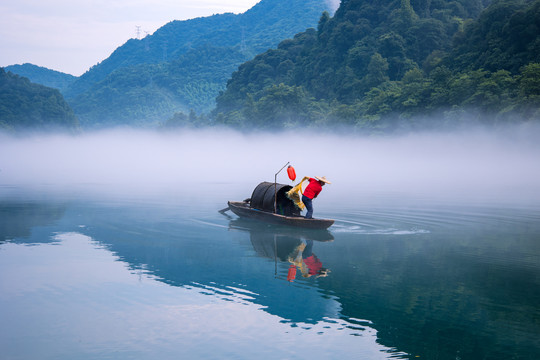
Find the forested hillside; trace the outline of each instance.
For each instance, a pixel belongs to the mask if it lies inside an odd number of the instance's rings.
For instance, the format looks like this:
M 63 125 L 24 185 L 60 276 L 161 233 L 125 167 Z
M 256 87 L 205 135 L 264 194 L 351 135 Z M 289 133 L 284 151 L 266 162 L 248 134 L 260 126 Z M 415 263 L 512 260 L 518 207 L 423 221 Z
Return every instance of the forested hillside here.
M 67 98 L 72 98 L 88 90 L 94 85 L 103 80 L 114 71 L 124 68 L 144 64 L 156 64 L 165 63 L 180 56 L 190 50 L 193 45 L 218 29 L 227 28 L 232 24 L 236 15 L 232 14 L 219 14 L 208 17 L 204 17 L 182 21 L 173 21 L 159 28 L 156 32 L 141 39 L 130 39 L 124 44 L 116 49 L 109 57 L 92 67 L 75 82 L 66 93 Z
M 10 72 L 5 72 L 4 68 L 0 68 L 0 130 L 16 131 L 26 129 L 74 129 L 78 127 L 78 122 L 72 110 L 68 105 L 58 90 L 46 87 L 42 85 L 31 83 L 27 78 L 21 77 Z
M 31 82 L 58 89 L 62 92 L 67 90 L 67 88 L 78 78 L 74 76 L 42 67 L 27 63 L 20 65 L 12 65 L 5 67 L 5 71 L 11 72 L 20 76 L 28 78 Z
M 540 0 L 497 0 L 493 1 L 471 0 L 446 1 L 442 0 L 343 0 L 334 17 L 324 14 L 320 19 L 317 30 L 310 29 L 280 43 L 277 49 L 267 51 L 241 66 L 228 83 L 226 91 L 217 98 L 217 106 L 213 113 L 216 122 L 240 127 L 283 128 L 302 125 L 323 126 L 353 125 L 361 129 L 383 130 L 453 125 L 466 119 L 491 123 L 504 122 L 514 119 L 537 120 L 540 116 Z
M 250 59 L 256 54 L 275 46 L 281 41 L 316 24 L 322 12 L 329 9 L 326 0 L 263 0 L 241 15 L 224 14 L 184 21 L 174 21 L 142 39 L 132 39 L 115 51 L 111 56 L 82 75 L 66 92 L 66 97 L 74 109 L 82 124 L 86 126 L 109 126 L 124 124 L 144 126 L 165 120 L 175 112 L 193 109 L 197 112 L 210 111 L 215 105 L 215 97 L 225 89 L 227 81 L 240 64 Z

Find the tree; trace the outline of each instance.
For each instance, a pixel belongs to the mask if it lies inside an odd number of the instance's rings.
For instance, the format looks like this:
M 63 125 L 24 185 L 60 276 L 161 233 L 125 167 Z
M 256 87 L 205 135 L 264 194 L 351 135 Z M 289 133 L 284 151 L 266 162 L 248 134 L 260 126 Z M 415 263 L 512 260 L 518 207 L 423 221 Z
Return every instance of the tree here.
M 32 83 L 26 78 L 15 75 L 10 72 L 6 73 L 4 69 L 0 67 L 0 128 L 12 130 L 31 129 L 60 129 L 75 130 L 79 126 L 78 121 L 73 112 L 58 90 Z
M 295 126 L 302 124 L 305 125 L 307 119 L 309 119 L 308 110 L 308 99 L 305 91 L 302 87 L 288 86 L 282 83 L 278 85 L 274 85 L 265 89 L 264 93 L 258 101 L 256 105 L 255 121 L 260 128 L 279 128 Z
M 540 63 L 532 63 L 523 67 L 521 77 L 519 83 L 519 92 L 522 97 L 521 102 L 521 113 L 527 118 L 534 118 L 538 119 L 540 116 Z
M 378 86 L 384 82 L 389 80 L 388 73 L 389 68 L 388 61 L 384 58 L 378 53 L 371 56 L 370 62 L 367 70 L 367 74 L 364 80 L 364 87 L 368 89 Z
M 540 63 L 532 63 L 523 67 L 519 86 L 520 94 L 525 97 L 529 98 L 533 98 L 540 97 Z
M 444 25 L 440 20 L 432 19 L 422 19 L 415 22 L 408 30 L 409 37 L 412 37 L 411 42 L 412 45 L 409 49 L 409 57 L 416 61 L 419 65 L 434 51 L 439 50 L 446 50 L 449 45 L 449 40 L 445 30 Z
M 425 76 L 422 70 L 416 68 L 406 72 L 406 73 L 401 81 L 402 92 L 399 100 L 402 113 L 406 113 L 408 115 L 414 114 L 427 105 L 430 82 Z
M 406 32 L 419 18 L 411 5 L 410 0 L 401 0 L 399 8 L 393 11 L 391 15 L 392 25 L 395 30 L 400 33 Z
M 388 75 L 391 80 L 397 80 L 401 78 L 407 70 L 406 67 L 407 59 L 405 47 L 405 39 L 400 35 L 394 32 L 390 32 L 379 37 L 379 41 L 378 51 L 383 57 L 387 59 L 389 66 L 389 70 Z
M 318 37 L 319 40 L 324 43 L 328 40 L 328 36 L 323 36 L 323 34 L 326 35 L 326 28 L 325 28 L 328 23 L 330 19 L 330 14 L 326 11 L 325 10 L 322 14 L 318 23 L 317 29 Z

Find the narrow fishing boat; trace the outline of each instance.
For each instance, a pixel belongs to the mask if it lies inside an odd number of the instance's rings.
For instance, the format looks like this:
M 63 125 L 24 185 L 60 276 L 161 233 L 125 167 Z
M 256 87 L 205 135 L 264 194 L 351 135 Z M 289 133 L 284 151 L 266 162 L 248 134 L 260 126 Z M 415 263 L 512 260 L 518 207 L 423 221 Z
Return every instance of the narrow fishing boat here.
M 262 182 L 253 191 L 251 198 L 241 201 L 228 201 L 228 207 L 220 211 L 230 210 L 239 217 L 249 218 L 271 223 L 311 229 L 326 229 L 334 224 L 334 220 L 328 219 L 308 219 L 300 215 L 300 210 L 286 194 L 293 188 L 289 185 L 281 184 L 274 182 Z

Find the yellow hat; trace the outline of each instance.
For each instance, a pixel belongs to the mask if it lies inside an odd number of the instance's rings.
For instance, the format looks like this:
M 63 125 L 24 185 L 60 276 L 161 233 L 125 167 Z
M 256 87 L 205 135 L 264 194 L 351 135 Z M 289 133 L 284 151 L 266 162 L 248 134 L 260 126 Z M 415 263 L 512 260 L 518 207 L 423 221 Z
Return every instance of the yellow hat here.
M 325 183 L 330 184 L 332 183 L 325 178 L 327 177 L 322 176 L 324 177 L 321 177 L 315 176 L 316 179 Z

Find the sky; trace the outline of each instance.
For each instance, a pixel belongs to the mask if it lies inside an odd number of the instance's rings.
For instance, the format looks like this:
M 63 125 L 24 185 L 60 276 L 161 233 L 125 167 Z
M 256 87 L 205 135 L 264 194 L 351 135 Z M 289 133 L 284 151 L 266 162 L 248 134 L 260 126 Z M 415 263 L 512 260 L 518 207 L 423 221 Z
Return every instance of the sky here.
M 6 0 L 0 2 L 0 66 L 29 63 L 78 76 L 82 74 L 92 66 L 107 58 L 114 50 L 131 38 L 137 37 L 137 26 L 140 26 L 140 34 L 143 38 L 147 33 L 151 34 L 167 23 L 174 20 L 184 20 L 226 12 L 243 13 L 261 0 L 72 0 Z

